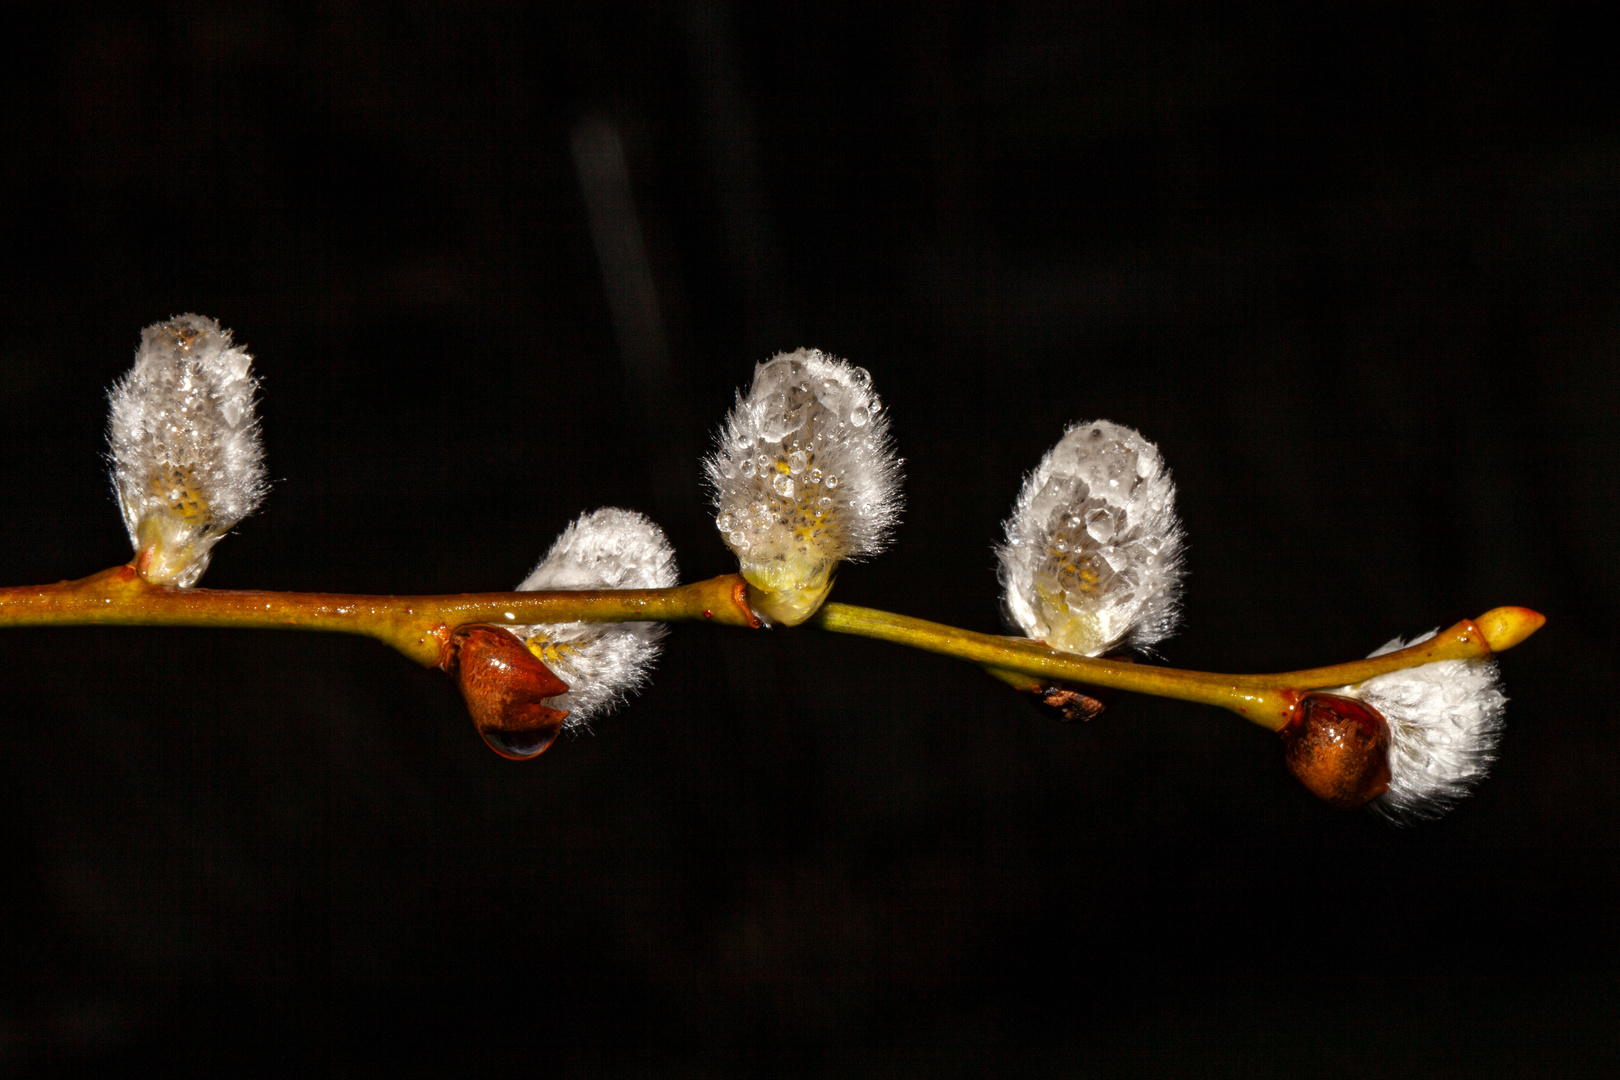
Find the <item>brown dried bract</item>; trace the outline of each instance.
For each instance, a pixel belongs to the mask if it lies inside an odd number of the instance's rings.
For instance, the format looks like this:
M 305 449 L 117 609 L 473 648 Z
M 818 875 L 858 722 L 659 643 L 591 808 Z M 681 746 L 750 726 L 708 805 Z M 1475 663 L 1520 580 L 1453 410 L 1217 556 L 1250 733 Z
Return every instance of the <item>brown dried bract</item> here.
M 489 625 L 473 625 L 457 628 L 448 639 L 441 667 L 455 679 L 478 732 L 495 751 L 505 757 L 521 760 L 537 756 L 549 747 L 561 729 L 568 712 L 545 705 L 545 700 L 567 692 L 568 686 L 531 653 L 521 640 L 505 629 Z
M 1293 718 L 1279 733 L 1285 743 L 1285 758 L 1288 768 L 1305 787 L 1322 800 L 1339 808 L 1352 809 L 1361 806 L 1387 791 L 1391 780 L 1388 759 L 1389 731 L 1386 721 L 1377 711 L 1358 699 L 1323 693 L 1309 693 L 1302 698 Z
M 1069 686 L 1055 685 L 1044 688 L 1041 692 L 1039 699 L 1042 706 L 1067 722 L 1091 720 L 1103 712 L 1106 706 L 1104 702 Z

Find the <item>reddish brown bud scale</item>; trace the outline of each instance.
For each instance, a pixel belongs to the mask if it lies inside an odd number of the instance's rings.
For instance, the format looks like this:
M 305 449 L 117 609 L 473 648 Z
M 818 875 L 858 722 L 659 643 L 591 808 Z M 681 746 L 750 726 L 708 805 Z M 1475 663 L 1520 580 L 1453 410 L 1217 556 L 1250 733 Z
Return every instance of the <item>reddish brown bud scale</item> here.
M 745 625 L 752 629 L 757 629 L 761 628 L 762 623 L 748 602 L 748 584 L 745 578 L 738 575 L 731 587 L 730 597 L 731 603 L 743 614 Z
M 544 701 L 566 692 L 570 688 L 527 649 L 524 643 L 508 630 L 490 625 L 469 625 L 451 632 L 441 666 L 456 681 L 478 732 L 495 752 L 516 761 L 536 757 L 550 746 L 561 729 L 568 712 L 547 706 Z
M 1389 729 L 1382 715 L 1361 700 L 1325 693 L 1304 694 L 1290 722 L 1279 731 L 1285 746 L 1285 760 L 1290 771 L 1312 794 L 1334 806 L 1349 809 L 1360 807 L 1388 790 L 1391 776 L 1388 760 Z

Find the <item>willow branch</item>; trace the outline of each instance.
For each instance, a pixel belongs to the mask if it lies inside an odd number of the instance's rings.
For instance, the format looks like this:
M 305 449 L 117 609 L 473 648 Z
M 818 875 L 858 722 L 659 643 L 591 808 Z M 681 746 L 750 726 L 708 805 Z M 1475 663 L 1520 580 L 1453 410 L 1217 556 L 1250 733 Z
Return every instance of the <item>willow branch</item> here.
M 1396 670 L 1442 660 L 1482 658 L 1516 645 L 1541 626 L 1545 618 L 1527 608 L 1497 608 L 1475 620 L 1463 620 L 1424 642 L 1384 655 L 1331 666 L 1276 674 L 1232 675 L 1174 669 L 1110 658 L 1097 659 L 1061 653 L 1031 640 L 982 634 L 896 614 L 830 602 L 809 622 L 828 630 L 878 639 L 977 662 L 1013 685 L 1036 690 L 1044 681 L 1101 686 L 1225 707 L 1266 728 L 1277 730 L 1287 723 L 1299 698 L 1307 691 L 1347 685 Z
M 420 596 L 397 596 L 179 588 L 146 582 L 132 566 L 119 566 L 79 580 L 40 586 L 0 588 L 0 626 L 135 625 L 293 629 L 357 634 L 377 639 L 425 666 L 440 666 L 451 631 L 466 624 L 521 625 L 552 622 L 701 621 L 758 628 L 745 581 L 734 573 L 670 589 L 484 593 Z M 1514 646 L 1541 626 L 1543 617 L 1522 607 L 1496 608 L 1475 620 L 1465 619 L 1427 641 L 1377 657 L 1327 667 L 1264 675 L 1225 675 L 1065 654 L 1028 639 L 989 635 L 892 613 L 829 602 L 807 623 L 829 631 L 877 639 L 976 662 L 1006 680 L 1029 689 L 1055 682 L 1107 687 L 1225 707 L 1273 731 L 1285 725 L 1304 691 L 1352 684 L 1387 672 L 1440 660 L 1481 658 Z
M 186 588 L 149 584 L 130 566 L 119 566 L 73 582 L 0 589 L 0 626 L 95 625 L 192 626 L 306 630 L 357 634 L 377 639 L 425 666 L 439 666 L 450 631 L 465 624 L 519 625 L 550 622 L 709 621 L 738 626 L 760 625 L 746 603 L 745 583 L 739 575 L 726 575 L 670 589 L 483 593 L 419 596 L 395 596 Z

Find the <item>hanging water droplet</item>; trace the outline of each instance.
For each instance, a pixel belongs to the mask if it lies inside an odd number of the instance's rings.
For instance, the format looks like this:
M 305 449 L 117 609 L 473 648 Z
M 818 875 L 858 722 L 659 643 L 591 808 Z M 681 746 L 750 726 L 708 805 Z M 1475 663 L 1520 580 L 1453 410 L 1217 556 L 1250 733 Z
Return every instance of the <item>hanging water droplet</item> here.
M 864 389 L 870 386 L 871 382 L 871 375 L 868 370 L 860 366 L 855 366 L 851 373 L 852 380 L 856 386 Z
M 848 419 L 850 424 L 857 429 L 862 428 L 868 423 L 870 418 L 869 412 L 864 406 L 857 406 L 850 411 Z
M 745 533 L 739 530 L 731 532 L 728 538 L 730 543 L 733 547 L 745 550 L 750 546 L 750 542 Z
M 818 468 L 811 468 L 806 478 L 806 483 L 812 485 L 819 484 L 822 479 L 822 471 Z
M 733 515 L 729 512 L 723 512 L 716 518 L 717 527 L 724 533 L 728 533 L 732 531 L 733 520 Z
M 795 486 L 789 475 L 783 473 L 775 476 L 772 481 L 772 487 L 782 498 L 792 498 Z
M 795 450 L 787 456 L 787 462 L 790 473 L 796 475 L 804 470 L 809 456 L 802 450 Z
M 741 475 L 746 478 L 752 478 L 756 472 L 756 467 L 753 459 L 749 459 L 742 462 L 740 469 Z
M 839 478 L 835 475 L 830 474 L 825 477 L 825 485 L 830 490 L 837 488 L 840 482 Z
M 549 748 L 557 737 L 561 729 L 560 725 L 554 729 L 538 729 L 530 731 L 504 731 L 484 730 L 479 733 L 488 746 L 498 754 L 511 760 L 525 760 L 539 755 Z

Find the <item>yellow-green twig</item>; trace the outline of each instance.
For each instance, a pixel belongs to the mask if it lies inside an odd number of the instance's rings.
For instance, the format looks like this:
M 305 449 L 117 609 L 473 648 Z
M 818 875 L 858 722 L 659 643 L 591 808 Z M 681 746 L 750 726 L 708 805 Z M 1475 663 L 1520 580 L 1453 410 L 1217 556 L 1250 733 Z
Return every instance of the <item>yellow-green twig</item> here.
M 827 603 L 809 623 L 825 629 L 879 639 L 977 662 L 1016 686 L 1020 675 L 1034 680 L 1023 688 L 1034 689 L 1044 681 L 1106 687 L 1221 706 L 1275 731 L 1286 724 L 1303 692 L 1354 683 L 1395 670 L 1441 660 L 1480 658 L 1513 646 L 1540 627 L 1545 618 L 1525 608 L 1497 608 L 1475 620 L 1463 620 L 1423 643 L 1380 656 L 1327 667 L 1275 674 L 1233 675 L 1180 670 L 1113 659 L 1095 659 L 1057 652 L 1040 643 L 1024 639 L 981 634 L 905 616 L 837 603 Z
M 137 625 L 296 629 L 360 634 L 380 640 L 425 666 L 440 665 L 450 630 L 475 623 L 510 625 L 575 621 L 709 621 L 736 626 L 758 626 L 743 578 L 732 574 L 670 589 L 488 593 L 424 596 L 391 596 L 177 588 L 147 583 L 132 566 L 119 566 L 83 579 L 42 586 L 0 588 L 0 626 Z M 983 634 L 900 615 L 838 603 L 828 603 L 807 624 L 830 631 L 874 638 L 973 661 L 1015 684 L 1068 683 L 1107 687 L 1222 706 L 1274 731 L 1286 724 L 1299 698 L 1305 691 L 1359 682 L 1378 674 L 1439 660 L 1479 658 L 1512 647 L 1540 627 L 1543 617 L 1525 608 L 1497 608 L 1475 620 L 1464 620 L 1423 643 L 1378 657 L 1327 667 L 1268 675 L 1225 675 L 1065 654 L 1026 639 Z
M 390 596 L 181 588 L 149 584 L 127 565 L 81 579 L 51 585 L 0 589 L 0 626 L 123 625 L 192 626 L 309 630 L 359 634 L 380 640 L 425 666 L 439 665 L 449 630 L 469 624 L 517 625 L 581 620 L 606 622 L 706 620 L 733 625 L 759 625 L 746 603 L 745 583 L 739 575 L 727 575 L 671 589 L 492 593 L 421 596 Z

